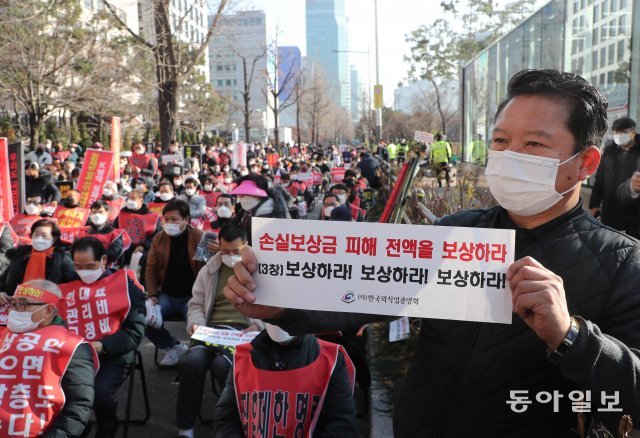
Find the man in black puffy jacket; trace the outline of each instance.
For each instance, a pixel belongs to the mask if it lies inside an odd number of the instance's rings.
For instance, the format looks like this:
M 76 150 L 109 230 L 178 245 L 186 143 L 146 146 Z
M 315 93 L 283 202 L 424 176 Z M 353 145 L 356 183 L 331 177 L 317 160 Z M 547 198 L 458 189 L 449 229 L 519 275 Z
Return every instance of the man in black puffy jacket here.
M 594 428 L 605 427 L 616 434 L 623 413 L 640 420 L 640 292 L 640 249 L 636 240 L 599 223 L 584 211 L 579 197 L 581 182 L 594 173 L 600 160 L 599 146 L 607 128 L 606 101 L 590 83 L 576 75 L 552 70 L 526 70 L 512 77 L 506 98 L 498 107 L 487 172 L 490 190 L 501 205 L 490 209 L 461 212 L 444 218 L 437 225 L 516 230 L 515 262 L 507 272 L 515 314 L 511 325 L 424 319 L 414 359 L 399 392 L 395 408 L 395 437 L 511 437 L 576 436 L 578 401 L 583 397 L 585 416 Z M 282 309 L 253 305 L 255 287 L 250 274 L 258 264 L 247 250 L 225 289 L 225 296 L 250 317 L 273 321 L 290 333 L 331 331 L 382 319 L 378 316 Z M 530 403 L 512 404 L 519 395 Z

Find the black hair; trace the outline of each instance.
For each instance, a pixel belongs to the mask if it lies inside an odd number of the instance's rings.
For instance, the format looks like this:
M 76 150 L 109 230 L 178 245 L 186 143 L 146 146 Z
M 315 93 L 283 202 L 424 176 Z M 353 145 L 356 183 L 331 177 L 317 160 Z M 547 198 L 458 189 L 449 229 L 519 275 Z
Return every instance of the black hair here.
M 88 236 L 74 241 L 71 247 L 71 257 L 73 258 L 76 252 L 85 252 L 91 250 L 95 260 L 101 260 L 106 254 L 106 250 L 103 245 L 101 241 L 94 237 Z
M 612 131 L 625 131 L 631 129 L 635 129 L 636 127 L 636 122 L 632 119 L 627 117 L 623 117 L 617 119 L 613 122 L 611 127 Z
M 162 210 L 163 215 L 170 211 L 177 211 L 183 219 L 190 216 L 190 212 L 189 205 L 184 201 L 175 198 L 166 203 Z
M 51 227 L 51 234 L 54 240 L 58 240 L 61 236 L 61 232 L 57 222 L 47 218 L 43 218 L 33 223 L 31 227 L 31 231 L 30 235 L 32 235 L 37 228 L 42 227 Z
M 438 134 L 435 135 L 434 138 L 435 141 L 439 141 L 442 140 L 442 135 L 438 133 Z
M 569 106 L 569 113 L 566 123 L 568 128 L 572 133 L 576 142 L 576 151 L 580 151 L 592 145 L 600 146 L 607 129 L 607 101 L 593 85 L 579 75 L 551 69 L 538 70 L 532 69 L 520 71 L 513 76 L 509 83 L 506 96 L 497 108 L 495 118 L 496 120 L 507 104 L 517 96 L 544 96 L 552 99 L 566 102 Z
M 331 193 L 327 193 L 323 198 L 323 204 L 325 200 L 329 198 L 333 198 L 337 201 L 340 202 L 338 195 Z
M 96 209 L 104 208 L 107 211 L 111 210 L 109 205 L 106 201 L 102 200 L 98 200 L 94 202 L 93 202 L 90 207 L 91 210 Z
M 332 192 L 333 189 L 344 190 L 344 191 L 348 191 L 348 189 L 346 185 L 342 183 L 337 183 L 330 188 L 330 192 Z
M 245 243 L 247 239 L 246 235 L 246 231 L 241 227 L 232 223 L 228 223 L 221 228 L 218 235 L 218 238 L 225 241 L 229 243 L 234 241 L 239 238 Z
M 190 183 L 194 184 L 196 188 L 198 188 L 200 184 L 199 183 L 198 179 L 197 179 L 193 177 L 187 177 L 184 182 L 185 187 L 186 185 L 186 184 Z
M 231 200 L 232 203 L 235 203 L 235 197 L 233 195 L 226 193 L 222 193 L 224 194 L 220 194 L 217 199 L 223 198 L 227 198 Z

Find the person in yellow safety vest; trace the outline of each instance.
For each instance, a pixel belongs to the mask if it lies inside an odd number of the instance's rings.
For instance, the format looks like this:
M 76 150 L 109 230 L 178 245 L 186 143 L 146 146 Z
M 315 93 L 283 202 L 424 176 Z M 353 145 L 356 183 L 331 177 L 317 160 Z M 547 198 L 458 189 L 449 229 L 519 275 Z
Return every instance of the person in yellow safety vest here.
M 397 147 L 398 164 L 399 164 L 405 160 L 407 156 L 409 151 L 409 147 L 405 139 L 400 139 L 400 143 Z
M 436 172 L 436 176 L 439 187 L 442 187 L 442 182 L 439 174 L 444 170 L 448 188 L 450 185 L 450 180 L 449 167 L 452 154 L 450 143 L 448 141 L 444 141 L 441 134 L 436 134 L 434 138 L 435 141 L 431 145 L 430 157 L 432 165 Z
M 392 162 L 396 160 L 397 156 L 398 147 L 393 143 L 389 143 L 387 146 L 388 160 L 390 162 Z
M 487 148 L 486 144 L 482 138 L 483 137 L 478 133 L 477 139 L 473 141 L 469 144 L 469 154 L 470 162 L 479 165 L 485 165 L 486 162 Z

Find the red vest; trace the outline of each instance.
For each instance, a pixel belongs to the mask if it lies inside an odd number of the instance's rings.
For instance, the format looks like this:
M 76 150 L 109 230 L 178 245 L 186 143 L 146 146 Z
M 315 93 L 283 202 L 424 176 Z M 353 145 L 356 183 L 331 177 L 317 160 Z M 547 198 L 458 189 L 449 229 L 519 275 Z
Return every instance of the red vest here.
M 223 193 L 221 192 L 206 192 L 204 191 L 199 194 L 204 197 L 206 202 L 206 206 L 210 208 L 215 208 L 218 197 Z
M 19 237 L 19 244 L 24 245 L 31 244 L 30 233 L 31 235 L 31 226 L 37 221 L 44 218 L 42 216 L 36 215 L 37 216 L 26 215 L 22 213 L 18 213 L 13 216 L 10 222 L 11 226 Z
M 29 333 L 15 334 L 7 329 L 0 331 L 0 436 L 5 437 L 15 436 L 26 437 L 38 436 L 47 429 L 63 409 L 65 398 L 61 385 L 62 378 L 77 348 L 83 342 L 82 338 L 73 335 L 61 325 L 50 325 Z
M 162 216 L 162 211 L 164 207 L 167 204 L 164 202 L 151 202 L 147 204 L 147 206 L 150 212 L 157 214 L 158 216 Z
M 255 367 L 251 358 L 252 344 L 238 344 L 234 357 L 234 381 L 239 414 L 243 427 L 245 437 L 273 437 L 280 436 L 290 438 L 311 437 L 318 421 L 332 373 L 336 366 L 339 350 L 343 354 L 349 372 L 351 391 L 353 392 L 355 377 L 355 369 L 345 350 L 341 346 L 317 339 L 321 351 L 316 360 L 307 366 L 298 369 L 282 371 L 261 370 Z
M 125 200 L 125 198 L 119 197 L 109 201 L 106 201 L 110 208 L 108 221 L 112 222 L 117 218 L 119 214 L 123 204 Z
M 156 213 L 138 214 L 122 211 L 121 210 L 118 220 L 119 229 L 126 230 L 131 238 L 132 243 L 137 244 L 143 243 L 147 237 L 151 236 L 155 231 L 159 217 Z
M 147 169 L 151 160 L 151 154 L 143 154 L 139 155 L 134 153 L 129 159 L 130 163 L 134 166 L 140 169 L 140 171 Z M 134 169 L 135 176 L 139 176 L 140 172 L 136 169 Z
M 90 213 L 90 209 L 78 207 L 74 208 L 67 208 L 62 206 L 58 206 L 54 212 L 53 217 L 57 219 L 59 227 L 77 227 L 84 226 L 86 223 Z

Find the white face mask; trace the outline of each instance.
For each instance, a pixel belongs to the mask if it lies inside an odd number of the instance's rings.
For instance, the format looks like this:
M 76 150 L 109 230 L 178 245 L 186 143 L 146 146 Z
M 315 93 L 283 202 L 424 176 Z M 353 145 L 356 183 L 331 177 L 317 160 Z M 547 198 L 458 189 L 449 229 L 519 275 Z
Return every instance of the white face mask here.
M 42 238 L 37 238 L 32 240 L 32 247 L 37 251 L 45 251 L 49 249 L 52 245 L 53 241 L 48 239 Z
M 232 214 L 232 213 L 231 209 L 226 206 L 222 206 L 218 207 L 216 212 L 218 217 L 221 218 L 231 218 Z
M 170 200 L 173 199 L 174 195 L 171 193 L 164 192 L 159 194 L 160 199 L 165 202 Z
M 193 196 L 196 192 L 196 190 L 195 189 L 189 188 L 190 189 L 185 189 L 185 193 L 189 196 Z
M 331 213 L 335 207 L 331 206 L 327 206 L 329 207 L 325 207 L 323 211 L 324 211 L 324 216 L 328 218 L 329 216 L 330 218 Z
M 339 194 L 338 196 L 337 194 L 340 203 L 343 204 L 345 204 L 347 200 L 347 195 L 345 194 Z
M 236 263 L 241 262 L 243 256 L 239 255 L 228 255 L 224 254 L 226 255 L 221 255 L 221 262 L 230 268 L 233 268 Z
M 163 228 L 166 234 L 173 237 L 176 236 L 180 235 L 184 230 L 182 229 L 180 224 L 164 224 Z
M 213 186 L 210 184 L 205 184 L 204 186 L 204 190 L 208 192 L 209 192 L 213 190 Z
M 25 208 L 26 213 L 29 215 L 36 215 L 40 213 L 40 210 L 38 206 L 34 204 L 27 204 L 27 205 Z
M 77 273 L 81 280 L 86 284 L 91 284 L 98 280 L 99 278 L 102 274 L 104 272 L 102 268 L 98 268 L 100 269 L 90 270 L 78 270 Z
M 239 173 L 243 176 L 249 175 L 248 174 L 249 172 L 247 170 L 243 170 Z
M 108 189 L 105 188 L 103 191 L 103 195 L 106 197 L 110 197 L 114 195 L 113 194 L 112 190 Z
M 126 203 L 127 208 L 131 210 L 137 210 L 138 208 L 138 206 L 137 201 L 133 200 L 127 200 Z
M 285 182 L 281 184 L 283 185 L 282 186 L 285 188 L 289 187 L 290 186 L 290 182 Z
M 265 323 L 266 330 L 269 336 L 274 342 L 282 344 L 287 343 L 295 339 L 295 336 L 291 336 L 290 334 L 279 327 L 268 323 Z
M 21 312 L 14 310 L 10 310 L 7 323 L 7 327 L 11 332 L 16 333 L 22 333 L 31 332 L 37 329 L 39 325 L 44 319 L 44 318 L 37 322 L 32 322 L 32 312 L 27 312 L 25 311 Z M 33 311 L 36 312 L 45 307 L 45 305 Z
M 485 173 L 491 193 L 502 207 L 511 212 L 520 216 L 532 216 L 549 209 L 560 201 L 566 193 L 572 191 L 575 185 L 561 194 L 556 191 L 555 186 L 558 167 L 576 157 L 579 153 L 574 155 L 561 163 L 558 159 L 542 157 L 507 151 L 490 151 L 488 155 L 489 159 Z
M 96 225 L 100 226 L 105 224 L 107 220 L 108 216 L 105 214 L 100 213 L 96 213 L 96 214 L 91 215 L 91 222 Z
M 632 139 L 630 134 L 626 133 L 621 133 L 623 134 L 614 134 L 613 137 L 615 143 L 620 146 L 624 146 L 630 143 L 631 139 Z
M 243 209 L 246 211 L 252 210 L 254 208 L 259 204 L 259 200 L 257 198 L 249 196 L 244 196 L 239 198 L 239 201 Z
M 225 178 L 224 181 L 225 184 L 230 184 L 232 181 L 232 179 L 230 178 Z

